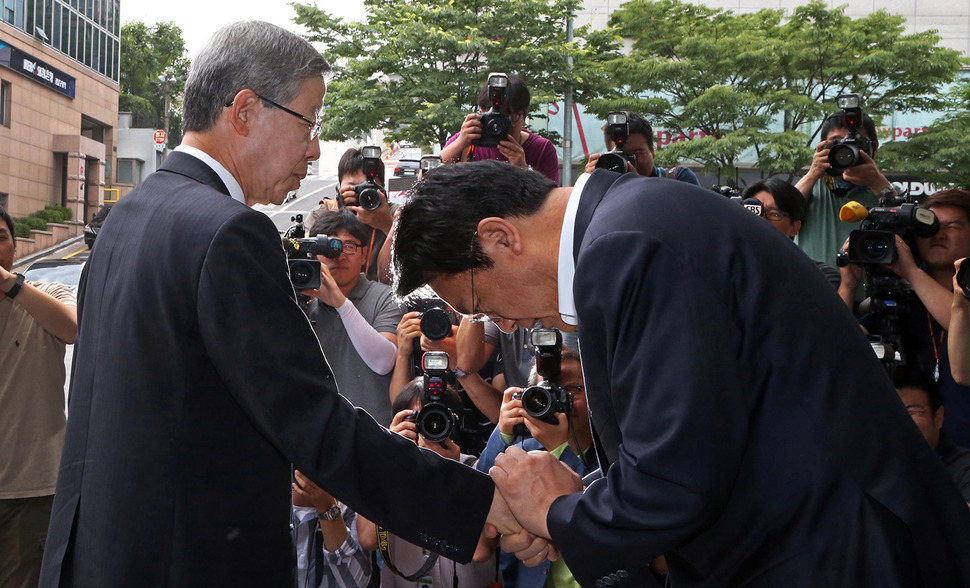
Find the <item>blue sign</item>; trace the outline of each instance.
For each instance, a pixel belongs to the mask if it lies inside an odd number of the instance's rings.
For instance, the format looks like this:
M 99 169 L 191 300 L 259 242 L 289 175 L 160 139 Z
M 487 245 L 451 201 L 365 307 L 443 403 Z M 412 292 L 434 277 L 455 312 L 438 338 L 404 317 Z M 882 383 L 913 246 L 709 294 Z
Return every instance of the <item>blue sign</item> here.
M 76 79 L 68 75 L 56 68 L 0 40 L 0 65 L 17 72 L 70 98 L 75 98 L 75 91 Z

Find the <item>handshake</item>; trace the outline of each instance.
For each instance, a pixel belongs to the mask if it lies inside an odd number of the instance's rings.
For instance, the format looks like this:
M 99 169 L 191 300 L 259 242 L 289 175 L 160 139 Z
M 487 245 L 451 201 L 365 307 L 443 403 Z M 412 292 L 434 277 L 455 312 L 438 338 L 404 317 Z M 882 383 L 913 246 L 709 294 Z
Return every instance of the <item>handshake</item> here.
M 528 566 L 537 566 L 547 559 L 554 562 L 558 557 L 558 551 L 552 543 L 545 519 L 551 506 L 557 497 L 582 491 L 583 485 L 581 477 L 547 451 L 526 452 L 520 448 L 512 446 L 496 457 L 494 466 L 488 472 L 495 483 L 496 489 L 484 533 L 490 539 L 501 535 L 500 545 L 504 551 L 514 554 Z

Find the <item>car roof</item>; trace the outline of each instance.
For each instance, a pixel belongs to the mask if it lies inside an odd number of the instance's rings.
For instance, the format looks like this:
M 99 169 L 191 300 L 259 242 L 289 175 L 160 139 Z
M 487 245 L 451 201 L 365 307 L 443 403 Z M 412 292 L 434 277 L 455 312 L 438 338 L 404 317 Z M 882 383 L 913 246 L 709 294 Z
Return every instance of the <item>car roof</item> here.
M 85 259 L 60 258 L 40 260 L 33 263 L 24 271 L 25 279 L 36 282 L 61 282 L 75 292 L 78 288 L 81 270 L 86 262 Z

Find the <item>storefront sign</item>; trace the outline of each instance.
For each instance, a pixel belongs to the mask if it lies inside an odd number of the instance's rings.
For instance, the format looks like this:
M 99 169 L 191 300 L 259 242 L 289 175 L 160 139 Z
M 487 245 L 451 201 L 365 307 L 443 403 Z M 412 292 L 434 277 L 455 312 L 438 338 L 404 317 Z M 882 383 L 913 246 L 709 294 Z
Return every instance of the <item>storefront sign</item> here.
M 75 95 L 75 78 L 70 76 L 48 64 L 0 40 L 0 65 L 8 68 L 73 99 Z

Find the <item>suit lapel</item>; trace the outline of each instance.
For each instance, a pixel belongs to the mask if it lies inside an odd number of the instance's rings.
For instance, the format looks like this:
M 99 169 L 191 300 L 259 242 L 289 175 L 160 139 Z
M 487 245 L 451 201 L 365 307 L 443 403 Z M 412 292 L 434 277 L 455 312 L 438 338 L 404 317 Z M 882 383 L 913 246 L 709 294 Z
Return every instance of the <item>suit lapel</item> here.
M 160 172 L 168 172 L 181 175 L 212 187 L 228 196 L 230 192 L 218 174 L 203 161 L 191 155 L 177 151 L 172 151 L 159 169 Z
M 586 182 L 577 211 L 574 228 L 573 251 L 574 263 L 578 261 L 578 257 L 586 231 L 591 221 L 595 210 L 610 187 L 624 175 L 604 170 L 595 170 Z

